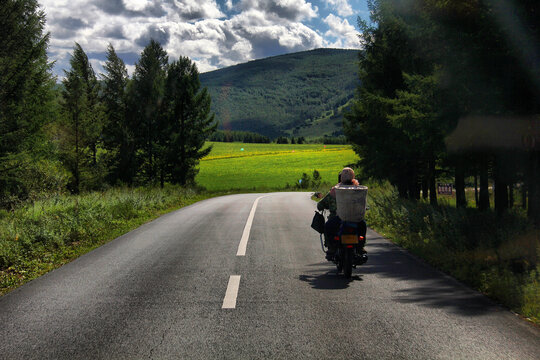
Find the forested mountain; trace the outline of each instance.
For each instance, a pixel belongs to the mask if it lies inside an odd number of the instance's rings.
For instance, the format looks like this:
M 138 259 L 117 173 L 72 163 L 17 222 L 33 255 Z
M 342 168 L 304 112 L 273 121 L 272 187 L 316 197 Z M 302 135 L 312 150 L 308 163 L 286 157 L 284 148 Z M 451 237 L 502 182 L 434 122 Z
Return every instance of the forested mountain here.
M 353 97 L 355 89 L 359 85 L 358 74 L 358 50 L 319 49 L 284 55 L 253 61 L 206 73 L 200 75 L 201 84 L 207 87 L 212 99 L 212 108 L 222 129 L 252 131 L 271 137 L 286 135 L 311 137 L 317 136 L 342 134 L 343 109 Z

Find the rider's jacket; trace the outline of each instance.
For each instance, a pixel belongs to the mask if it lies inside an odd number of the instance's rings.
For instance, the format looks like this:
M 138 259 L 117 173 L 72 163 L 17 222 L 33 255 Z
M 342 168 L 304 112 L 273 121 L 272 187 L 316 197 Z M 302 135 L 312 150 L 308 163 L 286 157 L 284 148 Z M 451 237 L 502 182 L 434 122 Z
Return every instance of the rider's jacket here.
M 330 213 L 330 217 L 334 217 L 337 216 L 337 206 L 336 199 L 335 190 L 333 187 L 326 195 L 322 200 L 317 203 L 317 208 L 320 212 L 321 211 L 325 209 L 329 209 Z

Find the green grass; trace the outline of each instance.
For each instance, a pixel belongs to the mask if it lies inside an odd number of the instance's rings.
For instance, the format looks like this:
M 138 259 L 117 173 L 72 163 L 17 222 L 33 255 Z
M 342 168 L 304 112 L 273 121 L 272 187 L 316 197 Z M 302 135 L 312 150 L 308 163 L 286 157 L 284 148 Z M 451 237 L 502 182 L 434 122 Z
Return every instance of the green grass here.
M 140 188 L 134 189 L 122 188 L 77 195 L 66 195 L 27 204 L 11 212 L 0 210 L 0 295 L 5 293 L 66 263 L 139 226 L 165 213 L 218 194 L 201 193 L 191 189 L 184 189 L 174 186 L 167 186 L 163 189 L 155 188 Z
M 256 190 L 283 189 L 295 185 L 304 173 L 311 175 L 315 169 L 321 174 L 322 181 L 331 184 L 336 183 L 339 171 L 346 165 L 358 162 L 358 158 L 349 145 L 337 145 L 305 144 L 300 145 L 284 144 L 208 143 L 213 145 L 213 151 L 200 162 L 200 171 L 196 179 L 197 183 L 210 191 L 221 190 Z

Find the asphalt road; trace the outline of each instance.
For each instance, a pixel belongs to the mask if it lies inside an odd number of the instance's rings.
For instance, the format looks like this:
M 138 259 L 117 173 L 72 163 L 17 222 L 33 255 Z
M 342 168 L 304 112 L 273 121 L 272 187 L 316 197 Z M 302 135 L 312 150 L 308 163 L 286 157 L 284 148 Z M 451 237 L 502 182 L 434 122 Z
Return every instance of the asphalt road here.
M 236 195 L 207 200 L 166 215 L 0 298 L 0 359 L 365 359 L 540 359 L 540 330 L 475 292 L 419 261 L 373 232 L 368 231 L 369 262 L 353 271 L 352 281 L 336 275 L 334 266 L 324 260 L 317 233 L 309 228 L 315 205 L 307 193 L 277 193 L 261 198 L 260 194 Z M 252 222 L 244 256 L 236 255 L 251 212 Z M 252 211 L 258 197 L 258 206 Z

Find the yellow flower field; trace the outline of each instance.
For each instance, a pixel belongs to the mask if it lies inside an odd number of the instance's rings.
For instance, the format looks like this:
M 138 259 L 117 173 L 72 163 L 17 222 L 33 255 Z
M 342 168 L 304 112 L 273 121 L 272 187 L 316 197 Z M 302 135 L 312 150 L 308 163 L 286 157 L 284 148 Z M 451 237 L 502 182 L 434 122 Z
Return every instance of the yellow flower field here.
M 200 161 L 200 171 L 196 179 L 197 183 L 205 187 L 209 190 L 223 190 L 236 189 L 257 190 L 280 189 L 297 183 L 304 172 L 311 177 L 314 170 L 320 171 L 322 182 L 335 183 L 339 172 L 345 165 L 354 164 L 359 160 L 350 145 L 294 144 L 264 144 L 224 143 L 212 142 L 208 144 L 213 146 L 212 152 Z

